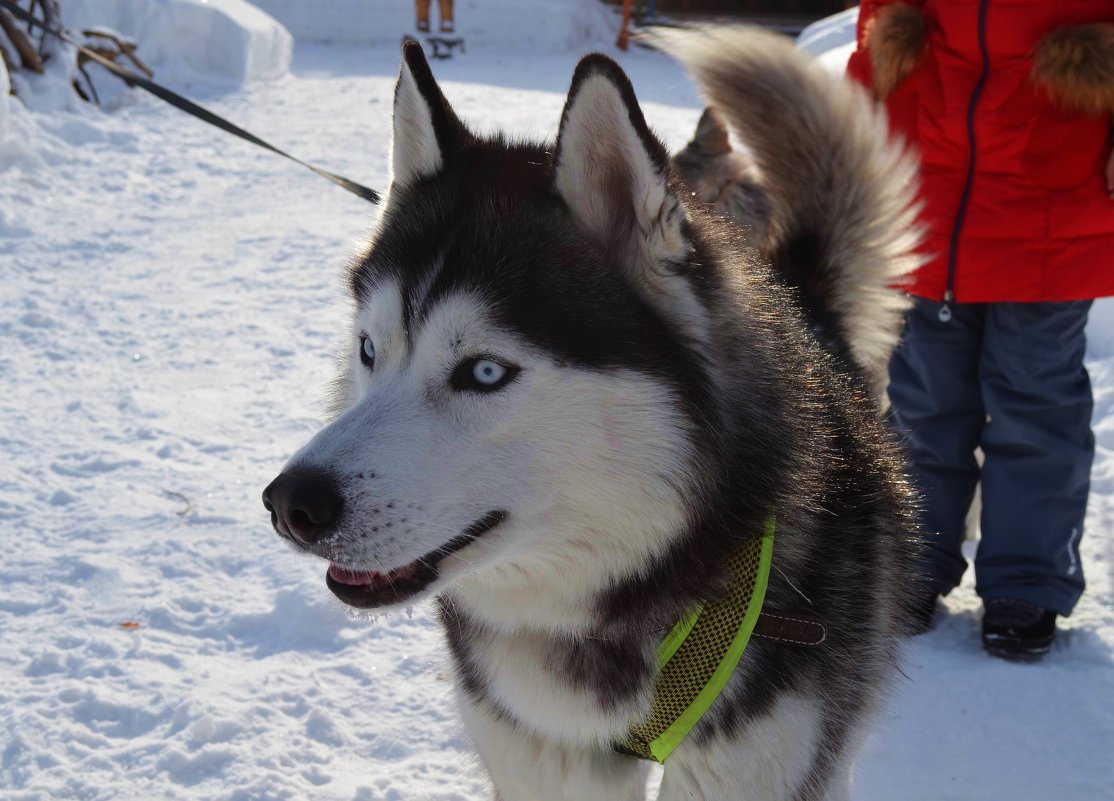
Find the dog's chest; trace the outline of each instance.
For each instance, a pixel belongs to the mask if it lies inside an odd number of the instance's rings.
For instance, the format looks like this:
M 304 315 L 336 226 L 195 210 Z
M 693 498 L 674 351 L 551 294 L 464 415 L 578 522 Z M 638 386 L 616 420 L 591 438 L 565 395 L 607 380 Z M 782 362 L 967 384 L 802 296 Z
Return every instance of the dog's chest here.
M 608 744 L 624 736 L 633 721 L 645 712 L 651 693 L 654 649 L 637 643 L 547 635 L 530 632 L 499 633 L 474 625 L 450 634 L 451 643 L 458 683 L 529 728 L 563 740 Z

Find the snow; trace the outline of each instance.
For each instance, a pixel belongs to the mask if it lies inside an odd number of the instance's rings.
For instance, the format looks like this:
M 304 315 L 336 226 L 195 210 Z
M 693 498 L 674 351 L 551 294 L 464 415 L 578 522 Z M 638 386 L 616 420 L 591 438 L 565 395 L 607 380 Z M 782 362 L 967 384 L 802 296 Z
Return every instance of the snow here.
M 29 111 L 13 100 L 0 153 L 0 628 L 0 797 L 19 801 L 55 799 L 477 801 L 490 797 L 451 704 L 442 645 L 428 605 L 372 619 L 350 615 L 324 587 L 324 565 L 292 554 L 273 535 L 258 495 L 286 458 L 321 425 L 324 393 L 343 330 L 343 261 L 375 216 L 371 206 L 290 163 L 219 133 L 146 96 L 129 93 L 113 112 L 81 107 Z M 977 600 L 969 583 L 947 599 L 948 614 L 936 631 L 910 642 L 902 678 L 861 763 L 854 800 L 1102 801 L 1114 782 L 1114 544 L 1114 304 L 1100 301 L 1092 314 L 1088 363 L 1096 393 L 1094 489 L 1082 549 L 1090 587 L 1050 656 L 1039 666 L 1015 666 L 988 658 L 978 649 Z M 297 45 L 290 75 L 232 87 L 218 74 L 196 79 L 193 97 L 286 149 L 375 188 L 385 189 L 397 41 L 380 46 Z M 481 129 L 553 136 L 579 50 L 475 48 L 433 68 L 460 115 Z M 616 56 L 630 73 L 650 121 L 672 148 L 684 144 L 700 112 L 696 92 L 676 66 L 659 54 L 636 49 Z

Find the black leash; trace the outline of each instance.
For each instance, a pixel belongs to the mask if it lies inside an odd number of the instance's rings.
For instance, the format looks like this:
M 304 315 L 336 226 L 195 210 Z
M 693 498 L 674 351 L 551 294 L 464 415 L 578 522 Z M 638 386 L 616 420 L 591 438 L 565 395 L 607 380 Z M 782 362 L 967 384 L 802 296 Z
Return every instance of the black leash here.
M 240 138 L 294 162 L 312 171 L 373 204 L 378 204 L 381 200 L 380 194 L 374 190 L 324 169 L 303 161 L 263 140 L 203 107 L 151 80 L 104 57 L 74 40 L 63 30 L 54 30 L 9 0 L 0 0 L 0 6 L 25 22 L 72 45 L 88 58 L 106 69 L 129 85 L 139 87 L 183 111 Z

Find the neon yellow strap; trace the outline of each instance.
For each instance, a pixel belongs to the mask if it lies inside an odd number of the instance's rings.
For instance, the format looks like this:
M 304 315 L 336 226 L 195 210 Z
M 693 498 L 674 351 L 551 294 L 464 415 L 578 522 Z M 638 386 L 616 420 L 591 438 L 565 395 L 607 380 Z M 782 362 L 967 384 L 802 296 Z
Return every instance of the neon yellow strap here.
M 659 650 L 659 663 L 661 670 L 650 715 L 644 722 L 632 726 L 625 743 L 616 744 L 616 750 L 662 763 L 693 729 L 719 695 L 736 669 L 760 615 L 768 583 L 776 524 L 775 517 L 767 519 L 762 539 L 749 544 L 728 563 L 737 582 L 722 599 L 694 608 L 668 633 Z
M 702 604 L 691 610 L 676 624 L 663 641 L 659 649 L 658 667 L 659 671 L 669 662 L 686 639 L 696 623 L 703 608 Z

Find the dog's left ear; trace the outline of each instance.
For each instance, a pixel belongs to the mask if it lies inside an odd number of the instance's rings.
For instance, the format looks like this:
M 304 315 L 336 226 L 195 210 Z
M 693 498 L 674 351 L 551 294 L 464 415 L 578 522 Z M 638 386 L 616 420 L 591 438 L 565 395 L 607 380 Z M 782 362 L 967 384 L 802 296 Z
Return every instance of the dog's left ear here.
M 403 44 L 400 74 L 395 88 L 392 139 L 392 181 L 400 186 L 409 185 L 421 178 L 433 176 L 447 167 L 467 141 L 470 135 L 446 100 L 434 78 L 421 46 L 415 40 L 408 40 Z
M 585 57 L 576 69 L 562 118 L 555 151 L 555 187 L 584 231 L 624 264 L 656 272 L 662 263 L 679 261 L 688 253 L 686 210 L 667 184 L 669 157 L 664 147 L 649 130 L 628 79 L 619 66 L 606 56 L 596 54 Z
M 703 154 L 711 156 L 724 154 L 730 152 L 731 148 L 728 129 L 711 107 L 707 107 L 703 112 L 699 120 L 692 142 Z

